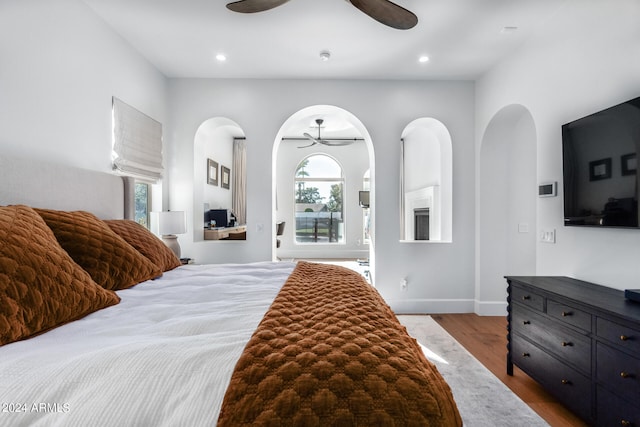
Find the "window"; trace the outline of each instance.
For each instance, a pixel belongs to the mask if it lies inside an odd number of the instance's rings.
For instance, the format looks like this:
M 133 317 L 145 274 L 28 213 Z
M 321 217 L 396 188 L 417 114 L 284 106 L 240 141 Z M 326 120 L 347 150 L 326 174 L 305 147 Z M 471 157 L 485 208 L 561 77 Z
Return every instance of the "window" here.
M 135 182 L 135 221 L 147 228 L 149 228 L 149 215 L 151 206 L 151 188 L 150 184 L 142 182 Z
M 318 154 L 306 158 L 297 166 L 295 174 L 295 239 L 296 243 L 344 243 L 344 225 L 343 196 L 344 180 L 341 166 L 332 158 L 326 155 Z

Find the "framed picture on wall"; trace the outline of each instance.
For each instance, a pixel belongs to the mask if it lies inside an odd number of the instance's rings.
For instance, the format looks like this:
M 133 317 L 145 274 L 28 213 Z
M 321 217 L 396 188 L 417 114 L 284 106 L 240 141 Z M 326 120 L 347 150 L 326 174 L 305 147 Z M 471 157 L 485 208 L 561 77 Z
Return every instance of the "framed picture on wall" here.
M 611 178 L 611 169 L 612 163 L 611 158 L 601 159 L 602 160 L 591 161 L 589 164 L 589 177 L 590 181 L 594 181 L 599 180 Z
M 635 175 L 637 172 L 637 160 L 636 153 L 633 153 L 621 156 L 621 171 L 622 175 Z
M 207 159 L 207 183 L 211 185 L 218 186 L 218 163 L 211 159 Z
M 221 166 L 221 187 L 227 189 L 231 188 L 230 187 L 230 169 L 224 166 Z

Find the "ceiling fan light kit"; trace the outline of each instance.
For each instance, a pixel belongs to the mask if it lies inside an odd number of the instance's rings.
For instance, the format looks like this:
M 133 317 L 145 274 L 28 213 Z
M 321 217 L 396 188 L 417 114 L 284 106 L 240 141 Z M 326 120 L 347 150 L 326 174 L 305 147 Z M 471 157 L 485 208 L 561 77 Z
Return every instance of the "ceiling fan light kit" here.
M 413 28 L 418 22 L 417 16 L 410 11 L 388 0 L 348 0 L 351 4 L 375 20 L 383 24 L 396 29 L 405 30 Z M 229 10 L 241 13 L 255 13 L 269 10 L 288 2 L 290 0 L 240 0 L 225 5 Z

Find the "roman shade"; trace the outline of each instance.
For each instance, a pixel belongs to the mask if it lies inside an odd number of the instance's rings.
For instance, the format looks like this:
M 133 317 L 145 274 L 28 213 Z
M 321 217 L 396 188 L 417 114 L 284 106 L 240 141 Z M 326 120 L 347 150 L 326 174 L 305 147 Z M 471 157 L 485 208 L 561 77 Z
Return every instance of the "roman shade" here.
M 113 123 L 114 140 L 113 151 L 114 157 L 113 166 L 116 171 L 126 175 L 131 175 L 155 183 L 162 177 L 163 170 L 162 147 L 162 124 L 113 96 Z

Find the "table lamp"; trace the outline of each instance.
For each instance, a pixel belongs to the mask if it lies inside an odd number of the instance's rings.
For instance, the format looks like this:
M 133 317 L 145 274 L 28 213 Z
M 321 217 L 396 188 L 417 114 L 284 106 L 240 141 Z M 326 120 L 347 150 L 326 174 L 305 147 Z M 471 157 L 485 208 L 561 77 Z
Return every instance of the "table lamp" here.
M 184 211 L 164 211 L 158 213 L 158 230 L 165 244 L 175 253 L 178 258 L 181 258 L 181 249 L 178 242 L 176 234 L 182 234 L 186 233 L 186 217 Z

